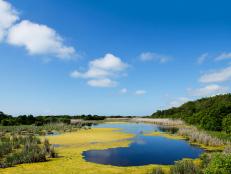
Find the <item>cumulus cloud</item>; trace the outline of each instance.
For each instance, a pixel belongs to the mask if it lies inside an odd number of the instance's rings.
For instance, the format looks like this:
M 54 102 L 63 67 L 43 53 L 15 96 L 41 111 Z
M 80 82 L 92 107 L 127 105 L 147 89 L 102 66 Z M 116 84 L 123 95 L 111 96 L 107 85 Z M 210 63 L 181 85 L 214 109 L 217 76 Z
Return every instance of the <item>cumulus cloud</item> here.
M 145 90 L 136 90 L 135 93 L 135 95 L 140 95 L 138 96 L 143 95 L 144 95 L 148 92 Z
M 112 87 L 116 85 L 117 84 L 116 81 L 111 80 L 111 78 L 114 78 L 121 75 L 121 71 L 122 73 L 128 66 L 128 64 L 124 63 L 120 58 L 110 53 L 107 53 L 104 57 L 93 60 L 89 62 L 88 69 L 86 72 L 81 72 L 77 70 L 71 72 L 70 76 L 74 78 L 79 78 L 88 79 L 92 79 L 88 81 L 88 85 L 92 86 L 105 87 Z M 102 84 L 108 84 L 106 85 L 99 85 L 99 83 Z
M 191 96 L 202 97 L 212 96 L 220 94 L 223 94 L 229 91 L 227 90 L 229 89 L 228 87 L 224 87 L 216 84 L 210 84 L 212 85 L 208 85 L 204 87 L 195 89 L 188 89 L 188 91 Z
M 61 36 L 57 34 L 57 32 L 53 29 L 48 27 L 48 26 L 31 22 L 27 20 L 24 20 L 19 23 L 11 27 L 8 34 L 7 41 L 9 44 L 17 46 L 21 46 L 25 47 L 29 54 L 34 55 L 44 55 L 49 54 L 54 55 L 60 58 L 69 58 L 75 53 L 75 49 L 73 47 L 69 47 L 64 44 Z
M 216 61 L 228 59 L 231 59 L 231 52 L 227 53 L 225 52 L 221 54 L 215 58 Z
M 126 88 L 122 88 L 120 91 L 120 93 L 124 94 L 128 92 L 128 89 Z
M 0 0 L 0 40 L 1 42 L 4 38 L 7 32 L 8 28 L 9 28 L 19 19 L 17 11 L 11 6 L 11 4 L 3 0 Z
M 103 78 L 105 79 L 93 79 L 88 81 L 87 84 L 93 87 L 115 87 L 117 84 L 117 82 L 107 78 Z
M 141 53 L 139 57 L 141 61 L 157 61 L 161 63 L 165 63 L 169 61 L 171 58 L 168 56 L 159 54 L 152 52 L 145 52 Z
M 203 64 L 204 62 L 208 57 L 208 53 L 204 53 L 198 57 L 197 60 L 197 64 Z
M 96 59 L 90 62 L 90 67 L 92 67 L 98 69 L 108 70 L 113 71 L 120 71 L 124 70 L 127 66 L 127 64 L 123 62 L 122 61 L 119 57 L 117 57 L 112 54 L 109 53 L 107 54 L 103 57 L 98 59 Z
M 200 82 L 205 83 L 211 83 L 222 82 L 227 81 L 231 79 L 231 66 L 230 66 L 228 67 L 227 67 L 223 69 L 210 73 L 203 74 L 199 79 Z
M 178 97 L 180 98 L 175 99 L 177 100 L 171 101 L 169 105 L 171 106 L 169 107 L 178 107 L 185 103 L 189 101 L 190 99 L 186 97 Z

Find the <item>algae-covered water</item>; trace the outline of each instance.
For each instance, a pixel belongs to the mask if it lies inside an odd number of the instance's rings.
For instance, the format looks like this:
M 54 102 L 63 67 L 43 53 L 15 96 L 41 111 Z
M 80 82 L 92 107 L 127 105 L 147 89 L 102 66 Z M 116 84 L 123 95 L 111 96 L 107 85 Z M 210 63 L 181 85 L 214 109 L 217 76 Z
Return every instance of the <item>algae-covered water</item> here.
M 162 131 L 161 127 L 157 125 L 141 123 L 106 123 L 102 124 L 96 125 L 92 127 L 101 128 L 120 128 L 122 132 L 135 134 L 135 137 L 131 139 L 132 143 L 127 147 L 123 147 L 111 148 L 103 150 L 89 150 L 82 153 L 85 160 L 96 163 L 103 164 L 118 166 L 139 166 L 151 164 L 156 164 L 167 165 L 174 164 L 174 161 L 183 159 L 184 158 L 190 158 L 194 159 L 199 157 L 202 152 L 203 154 L 203 149 L 189 144 L 187 141 L 183 140 L 172 139 L 161 136 L 150 136 L 144 135 L 156 131 Z

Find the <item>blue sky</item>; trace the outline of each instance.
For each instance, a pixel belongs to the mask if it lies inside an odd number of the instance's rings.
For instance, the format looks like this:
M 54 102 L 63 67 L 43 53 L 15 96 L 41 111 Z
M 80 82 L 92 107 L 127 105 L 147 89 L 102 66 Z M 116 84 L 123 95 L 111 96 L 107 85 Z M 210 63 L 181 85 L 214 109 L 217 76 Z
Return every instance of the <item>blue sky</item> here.
M 121 0 L 71 0 L 65 1 L 43 0 L 8 0 L 0 0 L 0 109 L 4 112 L 15 115 L 22 114 L 88 114 L 111 115 L 145 115 L 150 114 L 156 110 L 177 106 L 189 100 L 194 100 L 198 98 L 229 92 L 231 83 L 231 17 L 230 8 L 231 2 L 227 0 L 214 1 L 208 0 L 200 1 L 160 0 L 125 1 Z

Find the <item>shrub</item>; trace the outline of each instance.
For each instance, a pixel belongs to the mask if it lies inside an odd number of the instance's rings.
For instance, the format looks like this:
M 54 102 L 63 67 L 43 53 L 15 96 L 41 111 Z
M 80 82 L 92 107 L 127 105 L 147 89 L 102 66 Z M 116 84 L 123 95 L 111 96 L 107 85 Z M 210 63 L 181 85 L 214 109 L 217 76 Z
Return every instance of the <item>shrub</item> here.
M 10 167 L 15 165 L 18 164 L 26 163 L 43 162 L 47 160 L 46 156 L 52 158 L 57 157 L 57 153 L 55 152 L 54 147 L 50 145 L 48 140 L 45 140 L 43 146 L 39 144 L 41 144 L 40 139 L 34 136 L 14 136 L 10 138 L 1 138 L 0 145 L 0 157 L 3 157 L 0 162 L 0 168 Z
M 201 155 L 200 158 L 202 162 L 202 167 L 205 168 L 207 167 L 211 160 L 211 154 L 205 153 Z
M 173 165 L 170 169 L 170 173 L 173 174 L 202 174 L 202 173 L 201 169 L 194 164 L 192 160 L 184 159 L 186 160 L 177 161 L 174 166 Z
M 12 147 L 11 143 L 7 142 L 0 142 L 0 157 L 2 157 L 7 154 L 11 152 L 12 151 Z
M 206 168 L 204 173 L 207 174 L 229 174 L 231 170 L 231 154 L 227 154 L 217 153 L 213 155 L 210 163 L 209 163 L 207 168 Z

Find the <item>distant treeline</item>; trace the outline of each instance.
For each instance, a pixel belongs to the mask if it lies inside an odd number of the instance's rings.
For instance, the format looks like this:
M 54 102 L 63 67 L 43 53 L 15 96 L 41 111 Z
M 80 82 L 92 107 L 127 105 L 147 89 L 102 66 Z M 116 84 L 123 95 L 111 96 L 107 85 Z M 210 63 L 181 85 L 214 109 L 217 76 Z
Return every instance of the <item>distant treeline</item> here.
M 191 101 L 184 104 L 179 107 L 174 107 L 170 109 L 164 110 L 159 110 L 151 115 L 151 117 L 158 118 L 168 118 L 181 119 L 190 124 L 197 125 L 206 130 L 220 131 L 224 131 L 228 133 L 231 133 L 231 94 L 226 94 L 224 95 L 218 95 L 213 97 L 203 98 L 195 101 Z
M 103 116 L 93 115 L 83 115 L 71 116 L 67 115 L 47 116 L 36 116 L 36 117 L 32 115 L 22 115 L 15 117 L 6 114 L 2 112 L 0 112 L 0 125 L 6 126 L 23 125 L 33 125 L 40 126 L 46 124 L 53 123 L 57 123 L 61 122 L 63 123 L 70 124 L 70 120 L 73 119 L 93 120 L 103 120 L 107 117 Z

